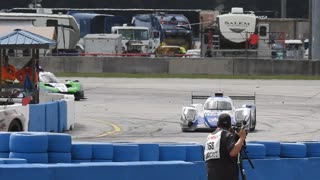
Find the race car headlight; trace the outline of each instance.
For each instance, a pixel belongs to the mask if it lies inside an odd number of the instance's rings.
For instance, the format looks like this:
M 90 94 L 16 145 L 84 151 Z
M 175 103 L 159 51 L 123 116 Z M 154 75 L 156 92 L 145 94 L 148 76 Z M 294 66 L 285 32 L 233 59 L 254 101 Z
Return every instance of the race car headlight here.
M 193 121 L 195 118 L 196 114 L 196 110 L 194 109 L 185 109 L 184 114 L 186 120 L 189 121 Z

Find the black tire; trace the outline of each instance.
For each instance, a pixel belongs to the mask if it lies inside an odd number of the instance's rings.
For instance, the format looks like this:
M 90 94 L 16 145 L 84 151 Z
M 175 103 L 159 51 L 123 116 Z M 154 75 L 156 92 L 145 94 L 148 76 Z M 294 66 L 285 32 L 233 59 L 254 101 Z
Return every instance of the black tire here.
M 249 132 L 254 132 L 255 131 L 256 123 L 255 122 L 251 122 L 251 126 L 249 130 L 251 131 Z M 254 119 L 254 121 L 255 121 L 255 120 Z
M 181 128 L 182 132 L 192 132 L 194 131 L 190 130 L 190 128 Z
M 84 99 L 84 91 L 80 91 L 74 94 L 75 100 L 76 101 L 81 101 L 79 100 Z
M 19 132 L 23 131 L 23 127 L 19 119 L 16 119 L 12 120 L 12 121 L 9 126 L 8 131 L 11 132 Z
M 256 108 L 252 109 L 254 110 L 254 114 L 255 115 L 251 116 L 251 125 L 252 125 L 250 129 L 250 133 L 251 132 L 255 131 L 256 125 Z

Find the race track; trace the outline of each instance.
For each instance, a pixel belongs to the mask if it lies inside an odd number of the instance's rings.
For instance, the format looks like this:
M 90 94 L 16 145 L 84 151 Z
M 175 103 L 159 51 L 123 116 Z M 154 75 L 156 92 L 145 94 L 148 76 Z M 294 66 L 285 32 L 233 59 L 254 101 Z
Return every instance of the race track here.
M 85 90 L 85 95 L 88 99 L 76 102 L 76 122 L 75 129 L 67 132 L 73 136 L 74 141 L 93 141 L 116 142 L 193 142 L 204 143 L 208 132 L 182 133 L 179 124 L 181 110 L 182 106 L 190 104 L 191 100 L 191 91 L 195 94 L 209 95 L 220 90 L 227 95 L 252 95 L 256 92 L 257 120 L 257 124 L 256 131 L 248 134 L 247 141 L 254 140 L 292 141 L 319 140 L 320 124 L 320 81 L 312 80 L 223 80 L 197 79 L 145 79 L 123 78 L 70 78 L 77 79 L 83 83 Z

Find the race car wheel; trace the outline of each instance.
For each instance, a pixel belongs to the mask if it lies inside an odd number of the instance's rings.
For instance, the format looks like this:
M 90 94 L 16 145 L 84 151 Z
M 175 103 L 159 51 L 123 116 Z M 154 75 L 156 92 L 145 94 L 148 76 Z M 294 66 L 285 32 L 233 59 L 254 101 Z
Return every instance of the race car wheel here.
M 250 132 L 256 131 L 255 130 L 255 126 L 256 128 L 255 122 L 252 122 L 252 124 L 250 128 Z
M 14 119 L 10 124 L 8 130 L 10 132 L 16 132 L 23 131 L 23 128 L 21 123 L 20 120 L 16 119 Z
M 80 93 L 79 92 L 75 94 L 74 93 L 75 101 L 79 101 L 80 99 Z
M 193 131 L 189 129 L 191 128 L 182 128 L 182 130 L 181 128 L 182 132 L 191 132 Z
M 74 94 L 74 96 L 76 101 L 79 101 L 80 99 L 84 99 L 84 93 L 85 92 L 81 91 Z
M 251 124 L 250 129 L 248 129 L 252 132 L 255 131 L 256 123 L 256 109 L 254 109 L 256 108 L 252 109 L 254 113 L 251 114 L 251 122 L 250 120 Z

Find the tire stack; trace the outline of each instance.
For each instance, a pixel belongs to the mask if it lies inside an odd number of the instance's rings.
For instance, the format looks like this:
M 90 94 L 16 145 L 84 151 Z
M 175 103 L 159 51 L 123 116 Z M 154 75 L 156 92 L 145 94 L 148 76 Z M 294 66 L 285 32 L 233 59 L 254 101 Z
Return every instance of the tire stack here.
M 301 143 L 281 143 L 281 147 L 280 156 L 282 158 L 305 158 L 307 155 L 307 146 L 305 144 Z
M 307 149 L 307 157 L 320 157 L 320 142 L 314 141 L 313 142 L 311 141 L 309 142 L 301 142 L 306 145 Z
M 47 134 L 43 133 L 25 133 L 21 132 L 23 133 L 12 133 L 10 137 L 9 148 L 10 146 L 10 151 L 9 158 L 19 158 L 26 159 L 28 163 L 48 163 L 48 138 Z
M 244 159 L 249 159 L 247 158 L 254 159 L 262 159 L 266 158 L 266 149 L 265 145 L 256 143 L 247 143 L 246 146 L 247 147 L 243 150 L 242 150 L 241 154 Z
M 187 150 L 186 146 L 171 144 L 160 144 L 159 149 L 159 160 L 162 161 L 187 161 Z
M 53 133 L 48 133 L 48 162 L 51 163 L 71 163 L 71 147 L 72 141 L 71 136 L 67 134 Z
M 251 141 L 247 143 L 251 143 L 262 144 L 265 146 L 266 150 L 266 158 L 269 159 L 275 159 L 280 158 L 280 153 L 281 147 L 280 142 L 274 141 Z
M 90 162 L 91 162 L 93 158 L 92 145 L 91 143 L 81 142 L 76 142 L 72 144 L 71 152 L 72 160 L 71 162 L 73 163 Z
M 114 146 L 114 154 L 113 161 L 116 162 L 131 162 L 140 161 L 140 156 L 139 145 L 135 144 L 125 143 L 115 143 Z
M 10 137 L 11 133 L 7 132 L 0 132 L 0 158 L 9 158 L 10 149 L 9 146 Z
M 140 161 L 159 161 L 159 144 L 151 143 L 146 143 L 144 144 L 139 144 L 140 154 L 139 153 L 140 159 Z
M 27 164 L 27 160 L 26 159 L 16 158 L 0 158 L 0 164 Z
M 92 146 L 92 162 L 112 162 L 113 160 L 114 148 L 112 143 L 93 143 Z
M 199 161 L 204 161 L 204 149 L 202 145 L 198 144 L 189 144 L 191 145 L 186 145 L 185 144 L 187 153 L 186 156 L 186 161 L 190 162 Z

